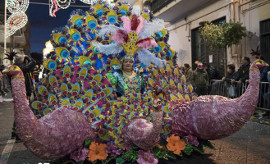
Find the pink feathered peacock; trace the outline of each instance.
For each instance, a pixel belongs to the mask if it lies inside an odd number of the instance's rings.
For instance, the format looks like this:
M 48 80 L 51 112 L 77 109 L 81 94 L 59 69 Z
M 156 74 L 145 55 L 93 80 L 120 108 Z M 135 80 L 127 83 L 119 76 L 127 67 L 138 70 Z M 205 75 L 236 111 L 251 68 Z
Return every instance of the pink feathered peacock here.
M 91 6 L 89 11 L 85 12 L 78 10 L 73 12 L 68 22 L 68 26 L 54 31 L 51 36 L 51 42 L 54 47 L 53 51 L 47 55 L 47 59 L 44 63 L 46 70 L 42 79 L 36 86 L 37 97 L 30 105 L 40 119 L 36 119 L 27 103 L 24 92 L 18 92 L 23 86 L 23 79 L 20 70 L 15 66 L 9 67 L 9 73 L 13 76 L 12 83 L 15 108 L 15 117 L 19 136 L 30 150 L 39 157 L 46 159 L 56 159 L 68 155 L 77 162 L 87 159 L 92 162 L 99 160 L 107 161 L 113 159 L 123 162 L 128 161 L 143 163 L 157 163 L 159 158 L 169 158 L 184 153 L 190 155 L 193 150 L 200 150 L 205 144 L 212 145 L 202 140 L 217 139 L 231 135 L 242 127 L 253 113 L 258 97 L 259 67 L 266 64 L 259 60 L 254 62 L 251 67 L 250 74 L 250 85 L 244 95 L 237 99 L 230 99 L 219 96 L 202 96 L 197 98 L 193 92 L 192 86 L 186 81 L 185 77 L 179 70 L 177 66 L 172 66 L 171 60 L 176 54 L 167 43 L 168 35 L 161 20 L 152 19 L 152 14 L 147 10 L 140 11 L 139 8 L 123 3 L 118 3 L 112 7 L 101 0 Z M 144 80 L 147 84 L 143 93 L 131 91 L 120 97 L 116 97 L 116 89 L 107 78 L 107 72 L 115 72 L 121 68 L 121 58 L 128 54 L 134 55 L 134 67 L 138 74 L 144 75 Z

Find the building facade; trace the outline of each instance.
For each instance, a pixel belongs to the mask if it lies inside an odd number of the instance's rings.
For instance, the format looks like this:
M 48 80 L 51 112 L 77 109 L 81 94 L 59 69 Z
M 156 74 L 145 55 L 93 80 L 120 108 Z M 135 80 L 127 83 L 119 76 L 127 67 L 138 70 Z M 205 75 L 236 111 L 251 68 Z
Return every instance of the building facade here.
M 260 47 L 262 56 L 269 62 L 270 58 L 270 1 L 268 0 L 204 0 L 153 0 L 150 4 L 150 8 L 154 12 L 154 16 L 163 19 L 167 22 L 166 26 L 170 33 L 169 43 L 173 49 L 175 49 L 178 53 L 178 59 L 177 63 L 182 66 L 185 62 L 191 64 L 197 60 L 209 63 L 218 69 L 221 73 L 225 73 L 227 64 L 234 64 L 239 67 L 241 58 L 246 56 L 252 58 L 250 54 L 251 49 L 256 49 L 258 45 Z M 235 22 L 240 22 L 247 30 L 247 36 L 241 40 L 239 44 L 228 48 L 224 51 L 219 50 L 211 51 L 208 47 L 203 44 L 199 31 L 199 26 L 200 28 L 202 23 L 207 21 L 216 23 Z

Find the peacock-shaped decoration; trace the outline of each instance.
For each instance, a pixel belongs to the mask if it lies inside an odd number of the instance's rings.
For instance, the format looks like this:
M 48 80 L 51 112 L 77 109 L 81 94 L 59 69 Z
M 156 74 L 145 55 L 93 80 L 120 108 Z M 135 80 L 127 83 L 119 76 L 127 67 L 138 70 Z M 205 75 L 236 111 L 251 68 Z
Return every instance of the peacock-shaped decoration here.
M 50 40 L 54 47 L 53 51 L 48 54 L 44 63 L 46 69 L 40 82 L 36 84 L 37 97 L 30 105 L 39 119 L 35 119 L 26 102 L 22 107 L 29 113 L 21 112 L 20 115 L 15 114 L 18 123 L 19 135 L 31 151 L 38 156 L 45 159 L 56 159 L 69 155 L 74 160 L 78 162 L 86 159 L 92 162 L 99 160 L 107 162 L 113 159 L 120 163 L 127 161 L 142 163 L 157 163 L 159 158 L 174 158 L 183 154 L 190 155 L 194 150 L 203 151 L 203 146 L 213 147 L 207 139 L 216 139 L 228 136 L 241 128 L 253 112 L 256 95 L 252 96 L 248 110 L 239 116 L 239 111 L 232 108 L 224 114 L 226 106 L 232 100 L 235 104 L 239 101 L 220 97 L 210 96 L 197 98 L 192 87 L 178 67 L 173 65 L 172 59 L 176 56 L 175 51 L 167 44 L 168 38 L 168 31 L 164 28 L 162 20 L 154 19 L 151 12 L 145 9 L 141 11 L 138 7 L 118 2 L 115 6 L 111 6 L 103 1 L 96 1 L 88 11 L 77 10 L 73 12 L 66 26 L 53 31 Z M 123 95 L 119 97 L 112 77 L 123 68 L 121 64 L 125 58 L 134 60 L 134 69 L 141 78 L 130 78 L 120 79 L 126 89 Z M 17 84 L 18 79 L 22 80 L 20 71 L 15 65 L 6 70 L 14 77 L 12 85 L 18 89 L 22 83 Z M 23 93 L 16 93 L 14 89 L 13 95 L 15 99 L 20 98 L 19 102 L 15 101 L 15 108 L 21 108 L 21 103 L 26 100 Z M 256 79 L 258 72 L 251 75 L 253 82 L 248 89 L 257 94 L 258 86 Z M 142 81 L 146 83 L 142 92 L 132 89 L 132 85 Z M 33 120 L 29 126 L 25 127 L 24 119 L 18 119 L 22 116 L 26 118 L 25 114 L 31 115 Z M 32 124 L 36 124 L 43 128 L 38 137 L 32 133 L 29 127 L 35 132 L 35 128 Z M 264 63 L 257 61 L 252 66 L 251 70 L 256 70 Z M 228 119 L 223 122 L 215 122 L 212 117 L 220 119 Z M 251 96 L 247 94 L 242 98 L 246 103 Z M 56 149 L 46 149 L 48 144 L 55 145 Z M 84 120 L 84 122 L 76 124 L 76 120 Z M 65 146 L 69 144 L 73 145 L 67 150 Z M 66 127 L 61 125 L 64 119 Z M 241 103 L 236 107 L 241 109 Z M 211 128 L 207 128 L 212 121 Z M 65 112 L 60 118 L 59 114 Z M 227 129 L 221 129 L 226 125 Z M 26 134 L 24 128 L 28 128 Z M 59 136 L 61 141 L 56 140 Z M 76 115 L 72 118 L 70 114 Z M 83 145 L 81 139 L 85 140 Z M 20 112 L 15 109 L 15 113 Z

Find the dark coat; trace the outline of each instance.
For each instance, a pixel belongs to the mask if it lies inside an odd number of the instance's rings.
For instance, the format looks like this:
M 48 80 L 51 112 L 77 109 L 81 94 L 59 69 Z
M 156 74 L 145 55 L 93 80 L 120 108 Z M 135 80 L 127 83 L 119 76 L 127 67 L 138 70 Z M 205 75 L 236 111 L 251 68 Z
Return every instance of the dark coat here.
M 219 79 L 223 78 L 222 77 L 218 71 L 217 72 L 217 68 L 216 70 L 213 66 L 210 65 L 207 65 L 207 69 L 206 70 L 208 74 L 208 76 L 210 80 L 215 79 L 219 80 Z
M 242 83 L 246 83 L 244 82 L 249 79 L 249 74 L 250 62 L 249 64 L 243 65 L 241 66 L 235 74 L 233 78 L 236 82 L 237 81 L 241 80 Z
M 267 78 L 267 74 L 268 76 L 267 72 L 270 71 L 270 67 L 268 66 L 264 66 L 266 67 L 262 67 L 260 70 L 260 81 L 263 82 L 267 82 L 268 81 Z
M 35 60 L 33 59 L 29 56 L 25 56 L 25 59 L 23 60 L 28 60 L 28 63 L 25 65 L 19 65 L 19 66 L 23 73 L 25 78 L 25 82 L 26 92 L 27 96 L 31 96 L 31 95 L 33 88 L 33 84 L 31 76 L 31 72 L 36 64 Z
M 227 82 L 231 82 L 231 81 L 235 75 L 236 74 L 235 70 L 234 72 L 228 73 L 227 74 L 225 77 L 225 81 Z
M 209 80 L 207 72 L 205 70 L 201 70 L 197 68 L 193 73 L 192 76 L 191 80 L 191 84 L 195 87 L 205 88 L 208 87 L 209 83 Z

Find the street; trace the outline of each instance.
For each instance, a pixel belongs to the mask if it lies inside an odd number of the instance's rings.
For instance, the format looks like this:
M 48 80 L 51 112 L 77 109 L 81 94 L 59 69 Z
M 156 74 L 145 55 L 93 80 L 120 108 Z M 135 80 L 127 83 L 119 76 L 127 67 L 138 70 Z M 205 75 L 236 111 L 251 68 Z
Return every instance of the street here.
M 188 163 L 193 164 L 201 163 L 234 164 L 256 164 L 254 163 L 263 164 L 270 164 L 270 126 L 257 123 L 258 122 L 249 121 L 240 131 L 229 137 L 219 140 L 212 141 L 213 145 L 215 146 L 215 150 L 205 149 L 205 154 L 201 155 L 197 154 L 179 161 L 172 163 Z M 10 139 L 11 135 L 12 127 L 14 118 L 13 105 L 12 101 L 10 102 L 4 102 L 0 104 L 0 150 L 1 154 L 0 163 L 15 164 L 32 164 L 45 163 L 47 162 L 35 156 L 29 151 L 24 147 L 23 143 L 16 143 L 15 140 Z M 160 163 L 171 163 L 171 161 L 160 161 Z

